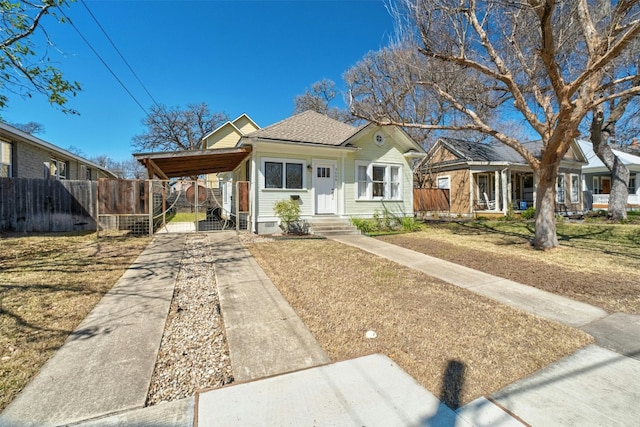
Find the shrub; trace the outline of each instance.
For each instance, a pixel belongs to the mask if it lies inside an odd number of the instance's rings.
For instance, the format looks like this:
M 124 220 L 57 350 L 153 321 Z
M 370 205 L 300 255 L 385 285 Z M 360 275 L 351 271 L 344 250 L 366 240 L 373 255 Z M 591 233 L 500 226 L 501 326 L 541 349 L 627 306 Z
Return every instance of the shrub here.
M 535 216 L 535 208 L 533 207 L 528 207 L 526 210 L 522 211 L 521 216 L 521 218 L 526 220 L 531 219 L 533 219 Z
M 512 221 L 516 219 L 515 212 L 514 214 L 514 209 L 512 204 L 508 204 L 507 209 L 507 211 L 505 216 L 505 220 L 510 221 Z
M 392 214 L 386 208 L 382 212 L 375 210 L 372 219 L 354 218 L 350 218 L 351 223 L 359 229 L 363 233 L 386 232 L 391 232 L 400 230 L 404 232 L 410 232 L 422 230 L 422 224 L 413 217 L 398 217 Z
M 305 234 L 307 227 L 300 222 L 300 206 L 297 200 L 280 200 L 275 203 L 273 209 L 275 214 L 280 220 L 280 228 L 286 233 Z
M 400 219 L 401 223 L 401 230 L 405 232 L 411 232 L 420 231 L 422 228 L 422 224 L 419 222 L 413 217 L 403 217 Z
M 373 219 L 376 223 L 377 231 L 395 231 L 401 227 L 401 220 L 390 212 L 385 206 L 381 213 L 376 209 L 373 215 Z
M 363 233 L 371 233 L 377 231 L 377 225 L 375 221 L 371 219 L 355 218 L 350 218 L 351 223 L 356 227 Z

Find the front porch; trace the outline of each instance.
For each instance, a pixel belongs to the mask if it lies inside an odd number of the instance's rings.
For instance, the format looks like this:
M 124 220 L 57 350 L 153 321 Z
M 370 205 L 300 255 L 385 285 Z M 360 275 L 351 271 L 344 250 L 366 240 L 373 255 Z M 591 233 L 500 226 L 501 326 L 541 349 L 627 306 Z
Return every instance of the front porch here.
M 592 209 L 595 210 L 601 209 L 602 210 L 607 210 L 609 202 L 609 194 L 592 194 Z M 629 194 L 627 201 L 627 210 L 640 210 L 640 194 Z
M 519 212 L 535 205 L 534 177 L 532 173 L 525 171 L 504 169 L 500 170 L 471 172 L 470 189 L 472 213 L 476 215 L 481 214 L 485 216 L 504 216 L 508 210 Z

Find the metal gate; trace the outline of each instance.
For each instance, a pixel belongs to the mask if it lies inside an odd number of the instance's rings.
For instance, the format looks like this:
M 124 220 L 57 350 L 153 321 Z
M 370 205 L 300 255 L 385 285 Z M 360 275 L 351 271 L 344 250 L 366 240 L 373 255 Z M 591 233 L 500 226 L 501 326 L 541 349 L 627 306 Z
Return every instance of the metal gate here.
M 228 181 L 209 183 L 203 180 L 174 180 L 170 181 L 150 180 L 100 180 L 98 195 L 98 203 L 99 233 L 114 231 L 129 231 L 135 234 L 145 234 L 177 232 L 191 232 L 233 230 L 249 230 L 249 183 L 245 181 L 238 182 Z

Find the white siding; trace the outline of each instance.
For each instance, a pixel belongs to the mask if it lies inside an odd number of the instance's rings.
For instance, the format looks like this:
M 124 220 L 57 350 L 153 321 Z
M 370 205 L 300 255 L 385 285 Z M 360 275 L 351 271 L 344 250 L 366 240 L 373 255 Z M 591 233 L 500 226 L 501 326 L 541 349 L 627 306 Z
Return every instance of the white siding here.
M 347 156 L 345 166 L 345 216 L 371 217 L 376 210 L 380 211 L 385 207 L 396 215 L 413 215 L 413 177 L 410 160 L 406 159 L 402 153 L 387 135 L 385 142 L 382 146 L 375 145 L 373 134 L 376 133 L 372 131 L 362 136 L 353 143 L 362 149 Z M 402 201 L 356 200 L 356 193 L 357 189 L 355 161 L 362 161 L 398 165 L 402 165 Z

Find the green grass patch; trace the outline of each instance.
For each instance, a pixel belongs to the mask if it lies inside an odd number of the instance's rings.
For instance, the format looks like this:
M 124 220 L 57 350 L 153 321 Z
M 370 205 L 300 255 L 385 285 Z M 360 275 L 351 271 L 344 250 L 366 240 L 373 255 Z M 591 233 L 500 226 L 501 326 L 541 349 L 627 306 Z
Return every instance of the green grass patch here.
M 178 212 L 172 215 L 167 217 L 167 222 L 193 222 L 206 220 L 206 212 L 202 211 L 198 212 Z

